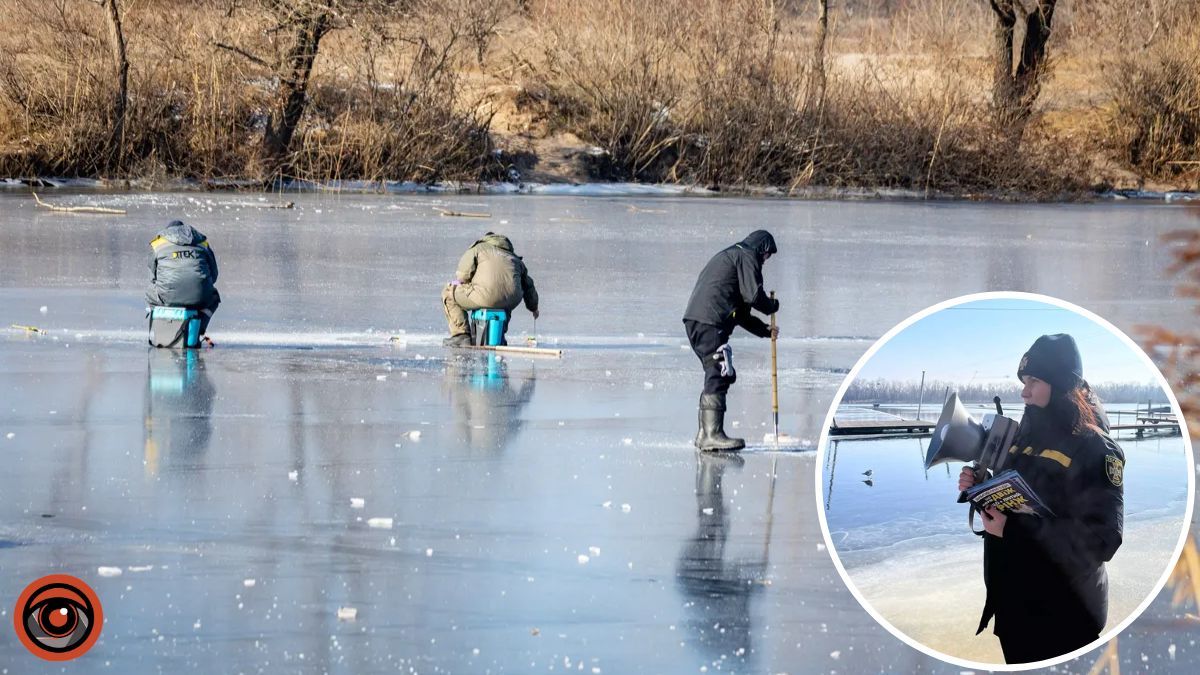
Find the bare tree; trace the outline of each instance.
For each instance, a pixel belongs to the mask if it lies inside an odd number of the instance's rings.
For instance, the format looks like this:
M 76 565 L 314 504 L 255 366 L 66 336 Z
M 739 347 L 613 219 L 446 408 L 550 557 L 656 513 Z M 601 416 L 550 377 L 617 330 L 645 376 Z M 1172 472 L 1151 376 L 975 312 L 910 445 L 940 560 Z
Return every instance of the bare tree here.
M 237 46 L 215 41 L 215 46 L 238 54 L 272 70 L 278 83 L 268 111 L 261 155 L 260 177 L 269 181 L 287 172 L 293 137 L 305 110 L 310 81 L 322 39 L 331 31 L 353 25 L 356 19 L 367 14 L 384 14 L 403 4 L 403 0 L 258 0 L 259 4 L 270 13 L 277 23 L 267 33 L 284 36 L 282 52 L 271 62 Z
M 112 128 L 109 146 L 109 165 L 118 170 L 123 153 L 125 134 L 125 121 L 128 102 L 128 80 L 129 64 L 126 51 L 126 44 L 117 0 L 101 0 L 106 12 L 108 28 L 111 42 L 110 48 L 117 79 L 117 90 L 114 103 Z
M 1014 139 L 1019 140 L 1038 96 L 1047 58 L 1046 46 L 1051 34 L 1052 21 L 1057 0 L 1032 0 L 1033 8 L 1026 8 L 1025 0 L 989 0 L 996 20 L 993 36 L 994 41 L 993 104 L 997 122 L 1011 131 Z M 1014 67 L 1014 53 L 1016 49 L 1016 27 L 1019 20 L 1024 24 L 1024 31 L 1020 49 L 1020 57 Z
M 263 154 L 266 169 L 273 174 L 284 168 L 294 132 L 304 111 L 309 82 L 322 38 L 334 27 L 334 7 L 332 2 L 302 0 L 291 2 L 284 0 L 266 0 L 280 19 L 279 29 L 291 34 L 290 46 L 276 68 L 279 78 L 279 84 L 269 114 L 264 137 Z
M 448 2 L 445 11 L 450 20 L 458 22 L 459 26 L 475 49 L 477 63 L 482 66 L 492 38 L 497 34 L 499 25 L 524 8 L 514 0 L 454 0 Z
M 817 24 L 817 34 L 814 49 L 812 69 L 814 97 L 818 106 L 822 106 L 825 98 L 826 82 L 826 66 L 825 57 L 828 32 L 828 20 L 829 0 L 816 0 L 818 13 Z

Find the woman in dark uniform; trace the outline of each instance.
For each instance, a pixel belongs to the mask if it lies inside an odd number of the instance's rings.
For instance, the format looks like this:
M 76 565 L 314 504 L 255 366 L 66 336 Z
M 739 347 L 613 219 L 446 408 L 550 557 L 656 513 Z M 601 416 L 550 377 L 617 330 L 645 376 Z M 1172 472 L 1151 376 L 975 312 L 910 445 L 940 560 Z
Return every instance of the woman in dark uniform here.
M 1097 640 L 1107 621 L 1108 583 L 1104 563 L 1110 560 L 1122 542 L 1124 453 L 1109 436 L 1104 411 L 1083 378 L 1081 357 L 1072 336 L 1061 334 L 1040 336 L 1019 363 L 1018 377 L 1024 385 L 1022 399 L 1027 405 L 1004 468 L 1017 470 L 1054 513 L 1049 517 L 1021 514 L 1004 515 L 992 509 L 984 511 L 984 575 L 987 597 L 977 634 L 994 618 L 993 633 L 999 638 L 1007 664 L 1036 662 L 1066 654 Z M 960 474 L 959 487 L 963 490 L 975 483 L 969 466 Z

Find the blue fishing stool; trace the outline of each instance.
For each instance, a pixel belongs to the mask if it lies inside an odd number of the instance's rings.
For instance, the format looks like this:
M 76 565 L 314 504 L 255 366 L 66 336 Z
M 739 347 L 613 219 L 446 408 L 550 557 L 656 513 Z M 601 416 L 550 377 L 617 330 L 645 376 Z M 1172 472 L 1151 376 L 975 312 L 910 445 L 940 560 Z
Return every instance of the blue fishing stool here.
M 149 341 L 152 346 L 171 348 L 200 348 L 200 321 L 199 310 L 176 307 L 155 306 L 150 308 L 149 315 L 150 332 Z
M 477 346 L 500 346 L 504 339 L 504 328 L 508 318 L 507 311 L 502 309 L 476 309 L 470 311 L 470 319 L 473 330 L 473 343 Z

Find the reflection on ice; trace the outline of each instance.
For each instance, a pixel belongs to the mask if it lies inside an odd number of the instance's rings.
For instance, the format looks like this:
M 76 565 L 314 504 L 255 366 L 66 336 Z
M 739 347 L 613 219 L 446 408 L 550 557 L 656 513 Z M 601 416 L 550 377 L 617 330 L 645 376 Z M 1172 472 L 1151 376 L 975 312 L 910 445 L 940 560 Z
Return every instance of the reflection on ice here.
M 446 362 L 446 384 L 449 390 L 451 405 L 455 413 L 456 438 L 472 449 L 498 451 L 504 449 L 519 432 L 522 426 L 521 414 L 532 398 L 536 384 L 536 369 L 532 365 L 528 373 L 515 379 L 508 375 L 508 363 L 499 355 L 493 352 L 482 353 L 457 354 Z
M 750 602 L 764 587 L 770 541 L 768 532 L 759 557 L 752 559 L 732 559 L 727 555 L 726 546 L 730 532 L 730 517 L 723 492 L 724 474 L 729 469 L 742 470 L 745 460 L 736 454 L 697 453 L 696 480 L 697 525 L 694 534 L 684 546 L 677 560 L 676 582 L 686 600 L 687 626 L 712 661 L 733 664 L 744 663 L 753 670 L 746 656 L 753 653 Z
M 197 350 L 176 350 L 148 349 L 144 426 L 145 431 L 144 458 L 146 475 L 153 477 L 158 474 L 160 462 L 194 465 L 208 448 L 212 432 L 212 414 L 216 390 L 205 369 L 203 354 Z

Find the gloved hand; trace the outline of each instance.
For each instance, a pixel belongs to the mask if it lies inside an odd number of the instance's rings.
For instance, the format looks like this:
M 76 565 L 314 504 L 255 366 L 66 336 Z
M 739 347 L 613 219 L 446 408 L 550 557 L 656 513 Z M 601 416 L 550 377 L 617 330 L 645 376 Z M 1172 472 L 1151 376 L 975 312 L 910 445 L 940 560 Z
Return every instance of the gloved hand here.
M 539 318 L 540 313 L 538 310 L 534 310 L 531 312 L 532 316 L 535 320 Z
M 773 299 L 773 309 L 767 314 L 774 314 L 778 312 L 780 308 L 780 304 L 778 299 Z
M 450 286 L 458 286 L 462 284 L 462 280 L 455 279 L 450 282 L 449 283 Z

